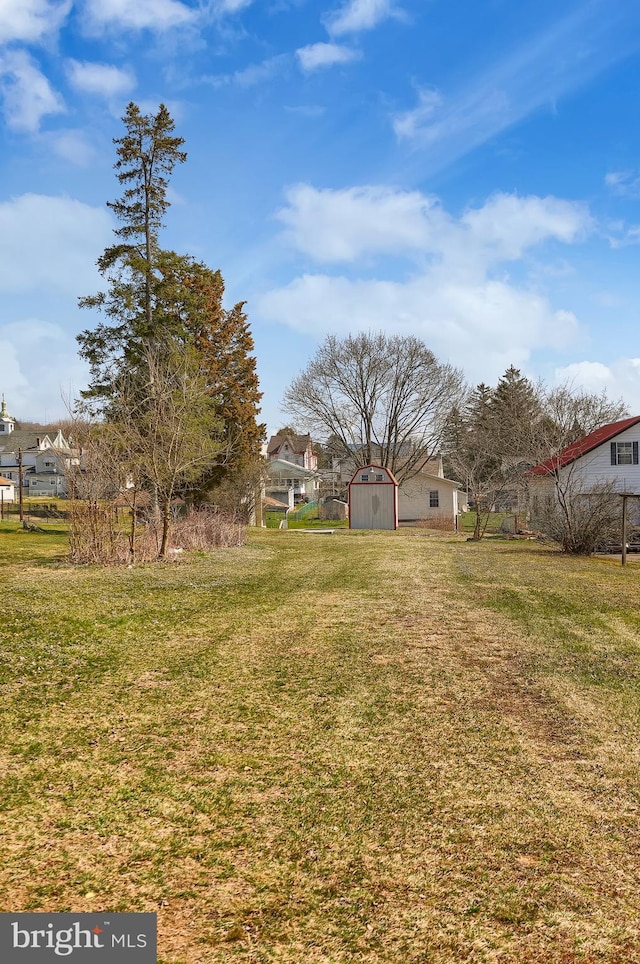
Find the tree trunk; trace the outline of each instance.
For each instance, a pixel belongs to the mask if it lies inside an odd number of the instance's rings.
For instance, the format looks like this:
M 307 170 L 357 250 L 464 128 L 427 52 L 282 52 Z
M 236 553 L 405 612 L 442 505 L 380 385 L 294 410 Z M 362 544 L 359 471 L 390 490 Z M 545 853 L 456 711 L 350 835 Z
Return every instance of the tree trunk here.
M 159 554 L 159 558 L 165 558 L 168 546 L 169 529 L 170 519 L 170 500 L 165 498 L 162 508 L 162 536 Z
M 130 562 L 133 566 L 135 563 L 135 547 L 137 519 L 137 489 L 134 489 L 132 506 L 131 509 L 131 523 L 129 539 L 130 558 Z

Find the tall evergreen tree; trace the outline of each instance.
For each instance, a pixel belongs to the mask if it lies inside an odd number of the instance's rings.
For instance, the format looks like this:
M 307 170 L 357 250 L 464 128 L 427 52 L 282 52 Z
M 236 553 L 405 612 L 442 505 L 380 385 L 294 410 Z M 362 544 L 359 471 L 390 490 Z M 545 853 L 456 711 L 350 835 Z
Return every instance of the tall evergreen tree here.
M 532 424 L 538 421 L 541 415 L 541 406 L 538 389 L 518 369 L 511 365 L 500 379 L 494 391 L 491 405 L 495 427 L 497 448 L 505 458 L 525 458 Z
M 97 262 L 99 270 L 107 282 L 107 290 L 78 300 L 81 307 L 99 309 L 108 319 L 93 330 L 86 330 L 79 335 L 80 355 L 90 364 L 91 382 L 84 398 L 108 400 L 115 375 L 130 373 L 143 363 L 144 352 L 162 340 L 162 328 L 157 310 L 159 269 L 162 261 L 159 234 L 169 203 L 167 199 L 168 180 L 176 165 L 186 161 L 186 153 L 181 150 L 183 139 L 174 135 L 174 123 L 165 105 L 161 104 L 156 115 L 143 115 L 136 104 L 130 102 L 123 118 L 125 135 L 115 140 L 117 157 L 115 165 L 118 180 L 124 187 L 122 197 L 108 204 L 121 224 L 115 230 L 116 242 L 105 250 Z
M 179 354 L 194 356 L 198 377 L 206 385 L 220 454 L 217 466 L 205 465 L 199 487 L 207 487 L 232 474 L 240 476 L 257 463 L 265 427 L 257 422 L 260 398 L 253 341 L 242 301 L 229 310 L 223 306 L 224 282 L 220 273 L 188 256 L 162 248 L 159 235 L 169 203 L 167 197 L 168 180 L 175 167 L 186 159 L 182 138 L 174 135 L 174 123 L 163 104 L 155 115 L 143 115 L 135 104 L 129 104 L 123 120 L 126 134 L 114 141 L 117 151 L 116 172 L 124 190 L 121 198 L 109 204 L 121 225 L 115 230 L 116 240 L 100 257 L 97 265 L 106 282 L 106 290 L 80 300 L 80 307 L 97 308 L 106 318 L 93 329 L 79 334 L 80 355 L 90 363 L 91 383 L 83 395 L 89 407 L 114 419 L 123 418 L 121 385 L 126 381 L 128 405 L 136 384 L 140 394 L 138 413 L 161 402 L 149 361 L 152 357 L 156 371 L 164 371 Z

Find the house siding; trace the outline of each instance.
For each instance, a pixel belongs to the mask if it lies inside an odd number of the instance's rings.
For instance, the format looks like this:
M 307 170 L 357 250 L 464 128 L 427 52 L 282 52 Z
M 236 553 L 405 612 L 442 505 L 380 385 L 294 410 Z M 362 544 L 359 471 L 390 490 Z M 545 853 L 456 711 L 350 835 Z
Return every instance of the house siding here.
M 428 520 L 449 521 L 453 529 L 455 525 L 455 518 L 458 513 L 458 484 L 445 479 L 441 476 L 427 475 L 423 473 L 412 478 L 400 485 L 398 496 L 398 516 L 400 521 Z M 431 506 L 430 492 L 438 492 L 438 507 Z
M 640 426 L 636 425 L 624 430 L 612 440 L 604 442 L 596 448 L 577 459 L 576 461 L 560 470 L 563 478 L 569 478 L 583 491 L 608 483 L 613 483 L 618 491 L 626 491 L 640 494 L 640 464 L 632 465 L 611 465 L 611 442 L 640 442 Z

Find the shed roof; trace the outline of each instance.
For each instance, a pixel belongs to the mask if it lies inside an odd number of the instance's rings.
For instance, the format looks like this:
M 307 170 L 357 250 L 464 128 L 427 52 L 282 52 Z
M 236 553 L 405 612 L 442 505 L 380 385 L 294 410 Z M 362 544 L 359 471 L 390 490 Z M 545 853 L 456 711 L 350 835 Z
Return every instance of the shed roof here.
M 385 473 L 388 477 L 389 481 L 398 486 L 397 480 L 391 470 L 383 466 L 375 464 L 369 464 L 364 466 L 360 466 L 355 470 L 349 483 L 349 485 L 356 484 L 372 484 L 370 483 L 362 483 L 355 478 L 358 474 L 372 470 Z
M 548 475 L 560 468 L 565 467 L 601 445 L 611 440 L 624 431 L 640 422 L 640 416 L 635 416 L 602 426 L 585 436 L 577 440 L 550 458 L 543 461 L 528 471 L 526 475 L 535 475 L 539 476 Z

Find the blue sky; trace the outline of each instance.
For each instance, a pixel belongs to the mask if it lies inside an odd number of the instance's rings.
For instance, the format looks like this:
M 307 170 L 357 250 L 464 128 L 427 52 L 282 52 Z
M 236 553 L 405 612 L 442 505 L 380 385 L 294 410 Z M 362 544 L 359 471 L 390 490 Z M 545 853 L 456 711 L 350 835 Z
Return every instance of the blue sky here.
M 573 383 L 624 398 L 634 414 L 640 411 L 640 124 L 640 4 L 624 0 L 218 0 L 0 0 L 0 386 L 12 414 L 25 419 L 55 420 L 85 383 L 86 372 L 76 353 L 75 335 L 97 320 L 76 308 L 77 297 L 97 290 L 96 258 L 110 241 L 113 224 L 105 202 L 118 196 L 112 139 L 122 134 L 121 116 L 130 99 L 152 112 L 162 100 L 169 106 L 190 157 L 174 175 L 163 245 L 198 257 L 224 273 L 229 304 L 245 299 L 256 345 L 265 419 L 272 431 L 284 422 L 281 395 L 327 333 L 368 329 L 420 336 L 439 357 L 463 368 L 470 382 L 494 382 L 512 362 L 530 377 Z

